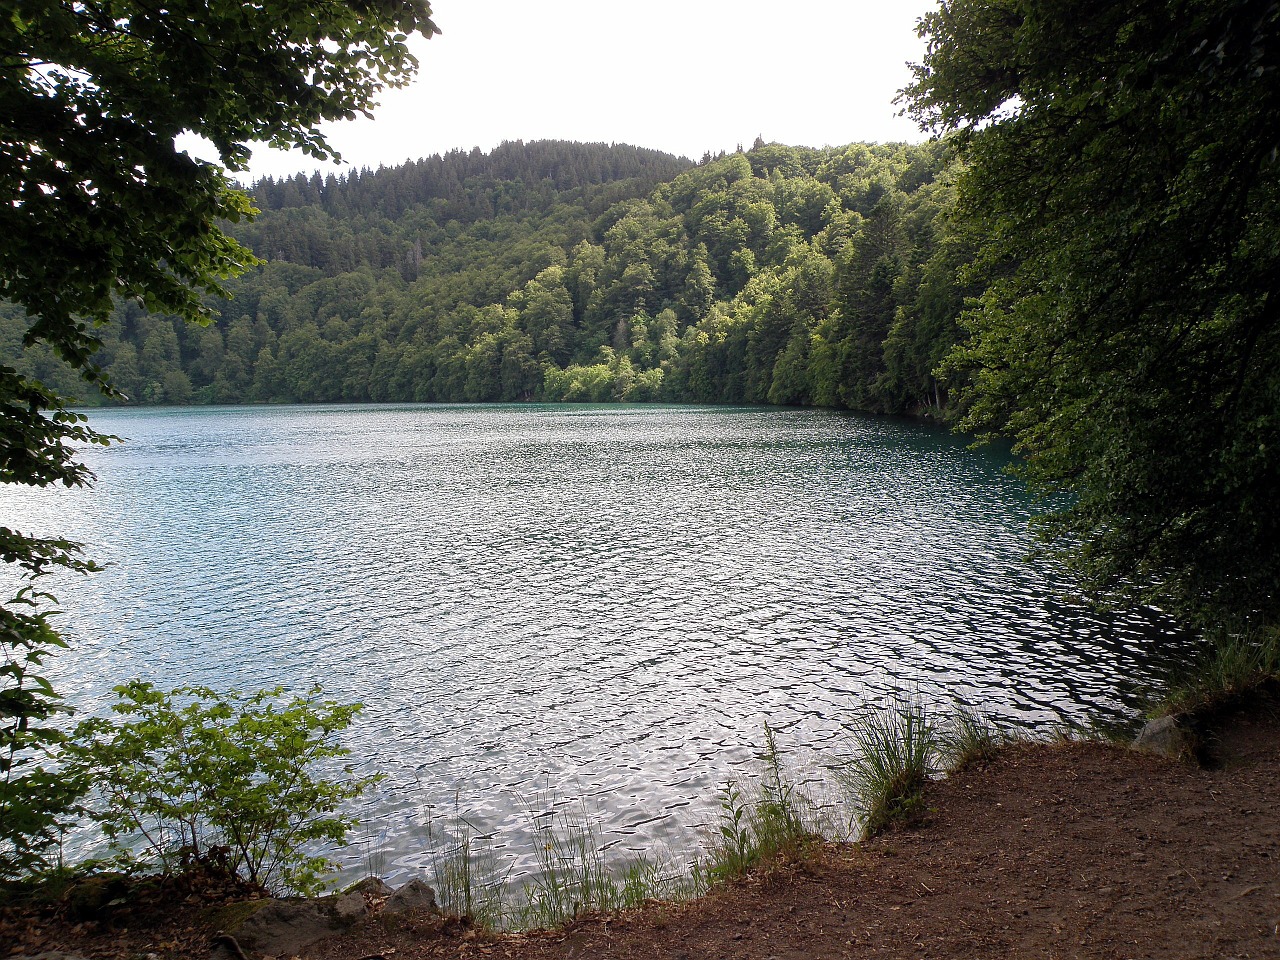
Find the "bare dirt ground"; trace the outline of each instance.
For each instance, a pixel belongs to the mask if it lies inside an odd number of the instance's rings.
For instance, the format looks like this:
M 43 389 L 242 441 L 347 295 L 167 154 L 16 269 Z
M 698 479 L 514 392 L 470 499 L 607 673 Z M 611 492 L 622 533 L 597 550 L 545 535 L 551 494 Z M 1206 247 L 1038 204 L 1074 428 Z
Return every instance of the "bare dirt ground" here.
M 556 931 L 494 936 L 455 922 L 366 920 L 347 935 L 324 940 L 302 954 L 313 960 L 456 958 L 507 960 L 641 960 L 798 960 L 802 958 L 946 958 L 950 960 L 1001 958 L 1280 958 L 1280 712 L 1274 699 L 1265 709 L 1231 720 L 1216 735 L 1217 768 L 1209 770 L 1094 742 L 1012 746 L 990 765 L 972 768 L 931 786 L 927 819 L 919 826 L 863 845 L 821 845 L 802 861 L 784 864 L 685 904 L 654 904 L 619 915 L 587 918 Z M 208 956 L 210 930 L 192 909 L 172 902 L 156 918 L 131 928 L 44 926 L 33 917 L 24 932 L 16 916 L 0 927 L 0 938 L 19 937 L 14 953 L 58 949 L 90 956 Z

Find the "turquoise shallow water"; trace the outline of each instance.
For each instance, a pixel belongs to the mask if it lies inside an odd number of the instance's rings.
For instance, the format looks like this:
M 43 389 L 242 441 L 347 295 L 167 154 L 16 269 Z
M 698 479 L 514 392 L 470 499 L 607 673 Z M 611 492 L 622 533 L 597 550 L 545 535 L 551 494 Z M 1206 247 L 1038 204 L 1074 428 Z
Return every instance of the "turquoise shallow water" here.
M 855 711 L 906 688 L 938 701 L 961 700 L 1030 727 L 1114 718 L 1134 709 L 1137 692 L 1169 664 L 1152 647 L 1161 626 L 1144 614 L 1102 617 L 1071 601 L 1049 567 L 1027 563 L 1029 503 L 997 453 L 968 451 L 963 440 L 918 424 L 811 410 L 601 406 L 312 407 L 124 410 L 93 413 L 93 425 L 128 442 L 84 454 L 100 479 L 93 491 L 0 490 L 0 512 L 10 526 L 80 539 L 108 571 L 55 585 L 75 647 L 53 670 L 59 689 L 84 711 L 102 710 L 112 685 L 127 677 L 245 689 L 280 683 L 298 691 L 320 681 L 329 696 L 368 705 L 348 740 L 361 767 L 388 775 L 361 807 L 366 844 L 343 854 L 352 873 L 365 870 L 369 849 L 392 878 L 420 867 L 431 856 L 428 823 L 458 812 L 493 840 L 515 876 L 529 869 L 533 822 L 552 805 L 586 806 L 602 824 L 602 842 L 618 849 L 684 848 L 714 811 L 718 788 L 752 763 L 766 721 L 793 762 L 819 766 L 840 747 L 841 725 Z

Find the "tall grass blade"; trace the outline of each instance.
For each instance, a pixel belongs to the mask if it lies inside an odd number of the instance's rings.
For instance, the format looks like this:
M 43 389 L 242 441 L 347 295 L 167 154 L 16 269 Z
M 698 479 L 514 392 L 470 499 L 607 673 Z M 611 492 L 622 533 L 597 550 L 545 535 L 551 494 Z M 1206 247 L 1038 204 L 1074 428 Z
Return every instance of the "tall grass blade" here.
M 918 697 L 900 699 L 881 709 L 869 711 L 856 718 L 847 728 L 853 751 L 836 772 L 850 798 L 861 813 L 863 839 L 870 838 L 890 827 L 915 822 L 924 813 L 924 788 L 929 778 L 938 746 L 937 730 L 929 718 L 923 701 Z

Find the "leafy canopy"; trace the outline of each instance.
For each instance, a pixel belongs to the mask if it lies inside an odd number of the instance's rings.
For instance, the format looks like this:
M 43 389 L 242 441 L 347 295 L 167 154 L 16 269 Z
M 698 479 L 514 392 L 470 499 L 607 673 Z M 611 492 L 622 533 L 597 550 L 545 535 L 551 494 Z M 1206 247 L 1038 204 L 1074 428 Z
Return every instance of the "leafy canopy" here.
M 903 99 L 921 124 L 951 135 L 965 162 L 959 186 L 958 215 L 988 240 L 973 273 L 991 284 L 967 315 L 971 338 L 951 359 L 951 372 L 975 371 L 965 392 L 968 429 L 1012 435 L 1026 460 L 1025 474 L 1039 489 L 1074 493 L 1073 505 L 1046 517 L 1045 527 L 1092 586 L 1144 595 L 1189 616 L 1222 609 L 1274 617 L 1280 604 L 1280 516 L 1272 501 L 1280 476 L 1280 128 L 1280 3 L 1270 0 L 950 0 L 920 22 L 929 49 Z
M 90 355 L 97 344 L 90 326 L 107 318 L 114 297 L 135 299 L 151 310 L 198 320 L 205 315 L 198 296 L 253 261 L 249 252 L 223 234 L 217 222 L 242 220 L 251 210 L 244 195 L 230 188 L 222 168 L 179 152 L 173 140 L 185 132 L 200 134 L 215 146 L 227 170 L 244 170 L 252 141 L 299 148 L 318 159 L 337 156 L 315 125 L 368 112 L 380 90 L 405 84 L 417 65 L 405 42 L 410 33 L 436 33 L 426 0 L 267 0 L 249 5 L 235 0 L 175 0 L 160 6 L 134 0 L 16 0 L 0 20 L 0 212 L 0 297 L 22 305 L 34 320 L 28 340 L 45 339 L 69 362 L 91 374 Z

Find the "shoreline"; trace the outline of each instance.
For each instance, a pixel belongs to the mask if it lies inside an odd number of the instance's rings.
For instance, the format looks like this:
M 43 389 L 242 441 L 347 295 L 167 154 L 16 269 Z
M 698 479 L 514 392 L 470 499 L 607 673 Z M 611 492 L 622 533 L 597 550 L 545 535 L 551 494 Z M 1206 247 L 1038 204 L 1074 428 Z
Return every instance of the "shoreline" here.
M 501 957 L 522 960 L 675 957 L 691 960 L 823 957 L 934 957 L 963 960 L 991 957 L 1179 958 L 1276 956 L 1280 951 L 1280 698 L 1271 692 L 1249 710 L 1226 718 L 1210 735 L 1221 762 L 1213 770 L 1096 741 L 1011 744 L 994 757 L 927 785 L 923 822 L 859 844 L 820 842 L 685 902 L 648 902 L 638 908 L 583 917 L 550 931 L 497 935 L 456 920 L 367 917 L 345 934 L 320 941 L 296 954 L 311 960 Z M 127 932 L 49 927 L 39 941 L 21 945 L 29 956 L 53 949 L 90 957 L 153 953 L 163 957 L 206 957 L 212 935 L 207 910 L 180 907 L 181 915 L 164 914 L 168 929 L 129 923 Z

